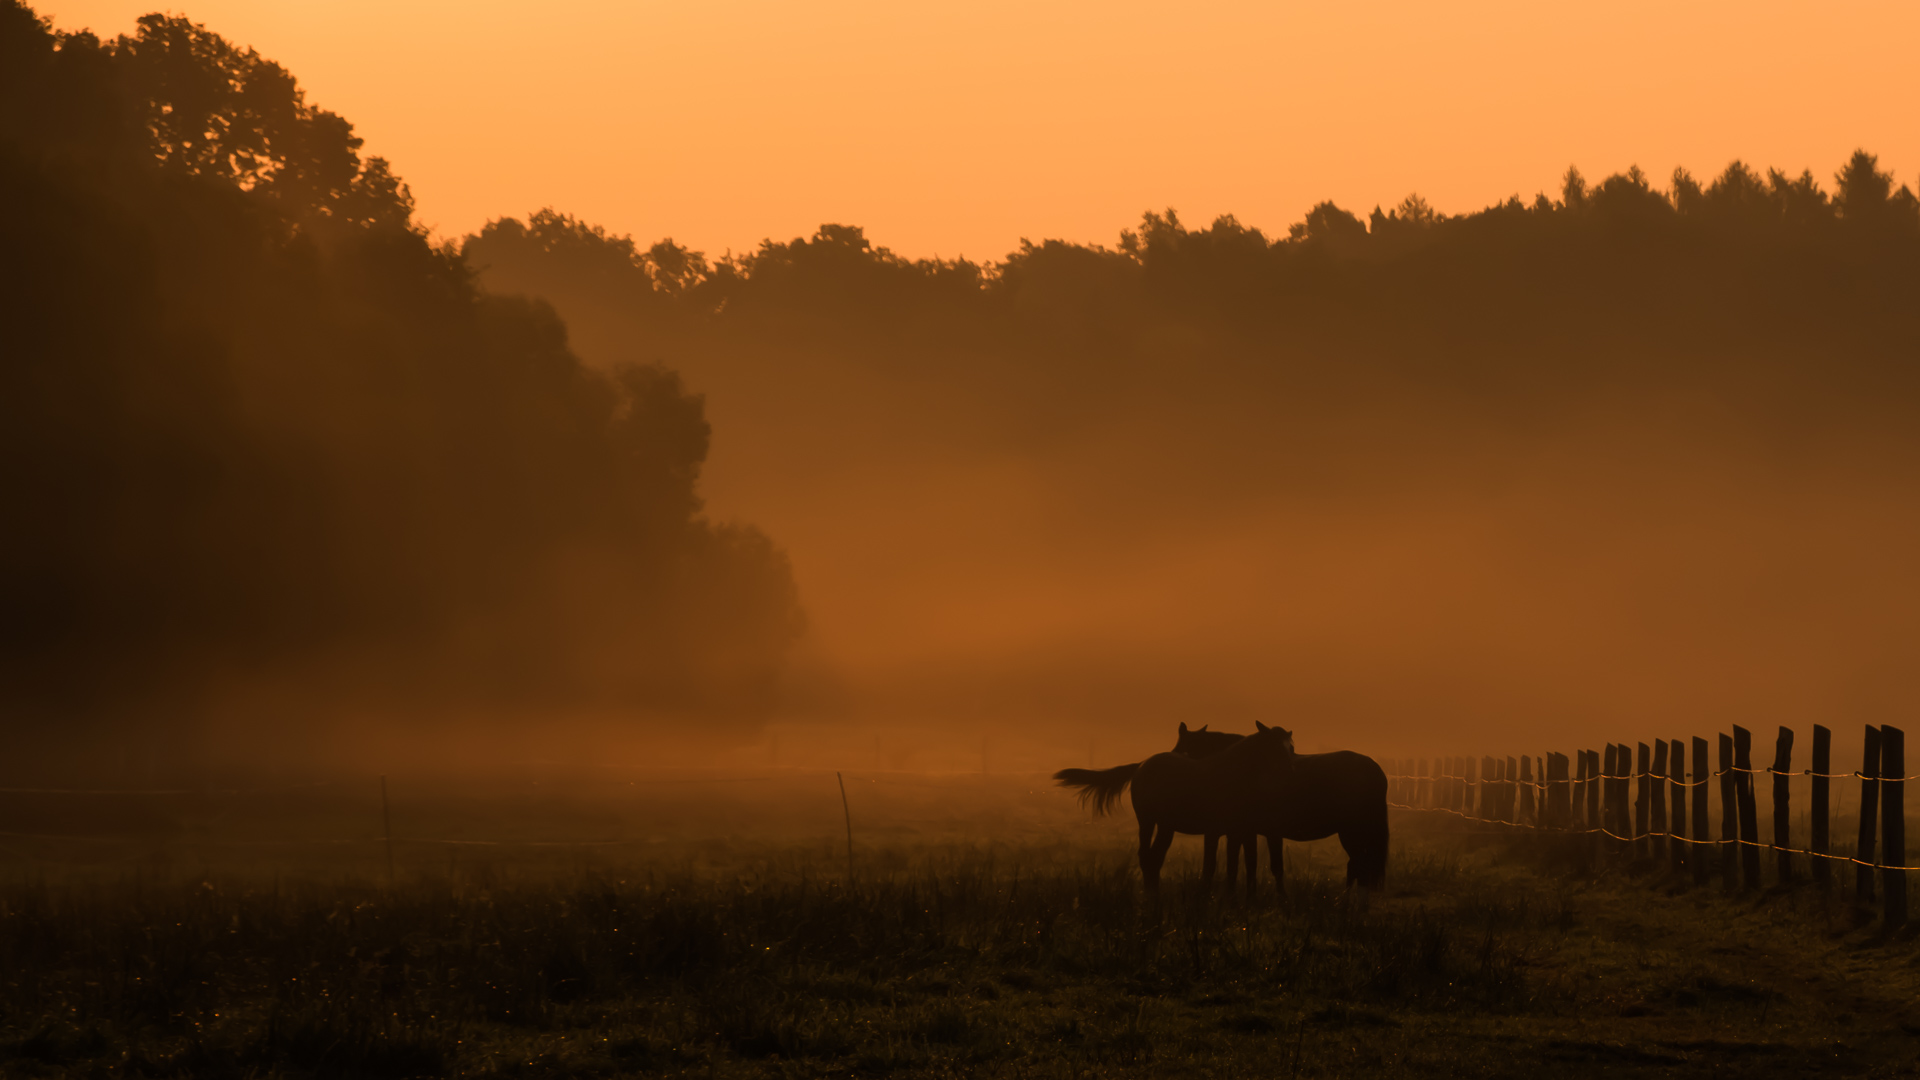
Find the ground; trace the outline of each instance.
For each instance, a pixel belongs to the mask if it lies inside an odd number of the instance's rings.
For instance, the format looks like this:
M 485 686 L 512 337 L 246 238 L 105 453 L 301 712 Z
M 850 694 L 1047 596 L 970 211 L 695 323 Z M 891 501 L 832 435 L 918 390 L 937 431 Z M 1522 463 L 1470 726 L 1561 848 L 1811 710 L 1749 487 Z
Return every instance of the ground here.
M 843 837 L 667 840 L 570 861 L 509 850 L 404 859 L 389 885 L 383 863 L 207 867 L 10 865 L 0 898 L 0 1074 L 8 1076 L 901 1076 L 1432 1076 L 1735 1075 L 1920 1075 L 1920 947 L 1808 883 L 1737 894 L 1592 852 L 1584 839 L 1489 833 L 1488 826 L 1399 815 L 1389 888 L 1363 906 L 1344 892 L 1337 844 L 1291 845 L 1287 901 L 1203 895 L 1193 841 L 1182 841 L 1160 904 L 1143 895 L 1120 822 L 1026 831 L 1012 841 L 958 832 L 860 842 L 850 883 Z

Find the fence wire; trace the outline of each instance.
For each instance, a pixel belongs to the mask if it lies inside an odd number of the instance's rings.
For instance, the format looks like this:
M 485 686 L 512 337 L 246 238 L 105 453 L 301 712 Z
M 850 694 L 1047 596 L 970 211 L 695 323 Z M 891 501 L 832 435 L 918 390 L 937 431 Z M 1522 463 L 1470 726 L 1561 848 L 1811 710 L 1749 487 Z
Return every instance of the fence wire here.
M 1920 775 L 1904 776 L 1869 775 L 1859 770 L 1842 773 L 1816 773 L 1809 769 L 1800 770 L 1731 766 L 1711 771 L 1705 778 L 1690 780 L 1646 770 L 1551 779 L 1507 777 L 1490 778 L 1458 773 L 1386 773 L 1387 780 L 1409 782 L 1452 782 L 1475 788 L 1499 788 L 1533 792 L 1536 808 L 1545 806 L 1550 788 L 1632 781 L 1648 784 L 1647 796 L 1664 787 L 1697 788 L 1732 774 L 1784 777 L 1804 776 L 1820 779 L 1857 779 L 1879 783 L 1901 783 L 1920 779 Z M 1627 844 L 1656 838 L 1703 848 L 1733 845 L 1896 872 L 1920 871 L 1920 866 L 1907 866 L 1860 859 L 1856 856 L 1816 851 L 1737 837 L 1697 838 L 1667 830 L 1651 830 L 1634 836 L 1621 835 L 1604 826 L 1556 826 L 1492 818 L 1448 807 L 1411 805 L 1388 800 L 1389 807 L 1408 811 L 1445 814 L 1478 823 L 1566 835 L 1602 835 Z M 1673 813 L 1678 817 L 1686 812 L 1685 800 L 1675 796 Z M 1583 800 L 1570 798 L 1571 809 L 1577 809 Z M 1638 811 L 1638 796 L 1626 810 Z

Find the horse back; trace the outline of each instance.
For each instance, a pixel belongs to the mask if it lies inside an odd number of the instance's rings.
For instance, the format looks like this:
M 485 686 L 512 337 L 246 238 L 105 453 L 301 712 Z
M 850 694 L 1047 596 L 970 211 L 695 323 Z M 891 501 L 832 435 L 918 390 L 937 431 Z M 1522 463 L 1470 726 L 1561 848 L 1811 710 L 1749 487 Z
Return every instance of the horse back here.
M 1236 773 L 1218 757 L 1198 759 L 1166 751 L 1143 760 L 1134 778 L 1130 794 L 1137 817 L 1169 825 L 1182 833 L 1231 832 L 1246 822 L 1251 801 L 1247 783 L 1235 783 Z
M 1277 788 L 1277 802 L 1285 836 L 1298 840 L 1318 839 L 1339 832 L 1356 822 L 1378 817 L 1384 821 L 1387 780 L 1383 769 L 1371 757 L 1352 751 L 1337 751 L 1328 753 L 1295 755 L 1290 775 Z

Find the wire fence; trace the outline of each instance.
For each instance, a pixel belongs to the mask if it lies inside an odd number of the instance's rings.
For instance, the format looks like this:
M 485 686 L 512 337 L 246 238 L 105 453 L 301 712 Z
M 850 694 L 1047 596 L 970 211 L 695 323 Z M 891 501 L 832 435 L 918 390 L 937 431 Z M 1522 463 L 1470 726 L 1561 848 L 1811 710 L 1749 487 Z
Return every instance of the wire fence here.
M 511 839 L 424 835 L 394 830 L 387 804 L 385 777 L 360 777 L 253 787 L 226 786 L 119 788 L 0 787 L 0 795 L 105 801 L 128 799 L 139 805 L 146 800 L 178 800 L 198 805 L 293 794 L 338 791 L 353 804 L 351 812 L 369 815 L 378 806 L 380 831 L 347 836 L 284 836 L 268 838 L 221 836 L 155 829 L 165 815 L 143 812 L 135 817 L 140 826 L 116 830 L 80 827 L 70 832 L 0 828 L 0 839 L 62 845 L 167 845 L 189 849 L 294 849 L 333 850 L 361 848 L 375 853 L 380 846 L 510 849 L 601 849 L 650 846 L 663 842 L 658 835 L 639 835 L 573 839 L 539 838 Z M 781 775 L 691 776 L 627 776 L 616 781 L 614 789 L 653 788 L 674 791 L 692 787 L 728 787 L 796 782 L 804 784 L 823 778 L 833 781 L 835 769 L 785 766 L 775 770 Z M 973 787 L 984 781 L 1002 785 L 1014 782 L 1041 789 L 1043 774 L 957 773 L 927 776 L 844 776 L 845 783 L 933 792 Z M 0 852 L 28 862 L 43 861 L 32 850 L 0 844 Z
M 1717 737 L 1717 766 L 1709 767 L 1707 739 L 1667 740 L 1561 754 L 1389 760 L 1389 806 L 1409 812 L 1442 814 L 1504 828 L 1590 837 L 1605 853 L 1620 858 L 1669 861 L 1676 873 L 1690 872 L 1702 885 L 1718 875 L 1732 888 L 1762 886 L 1762 855 L 1773 852 L 1778 884 L 1807 879 L 1825 889 L 1835 888 L 1834 864 L 1852 865 L 1854 899 L 1868 905 L 1878 899 L 1889 926 L 1906 921 L 1908 873 L 1920 868 L 1906 862 L 1904 784 L 1920 776 L 1905 774 L 1904 733 L 1894 726 L 1865 727 L 1860 769 L 1844 772 L 1832 770 L 1830 729 L 1815 725 L 1810 768 L 1793 769 L 1794 730 L 1781 726 L 1771 766 L 1755 766 L 1751 759 L 1751 733 L 1740 725 Z M 1860 798 L 1852 851 L 1834 849 L 1834 782 L 1858 781 Z M 1761 835 L 1756 793 L 1758 777 L 1771 777 L 1772 839 Z M 1808 790 L 1804 841 L 1793 840 L 1793 783 L 1804 778 Z M 1717 780 L 1720 798 L 1717 820 L 1709 797 Z

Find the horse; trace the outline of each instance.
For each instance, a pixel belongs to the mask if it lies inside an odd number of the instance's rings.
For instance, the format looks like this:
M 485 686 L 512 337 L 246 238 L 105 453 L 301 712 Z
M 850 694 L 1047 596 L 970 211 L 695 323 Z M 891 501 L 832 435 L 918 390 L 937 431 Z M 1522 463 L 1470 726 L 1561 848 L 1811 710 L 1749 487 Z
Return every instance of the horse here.
M 1206 724 L 1191 730 L 1183 721 L 1179 726 L 1176 743 L 1173 752 L 1196 758 L 1208 757 L 1246 738 L 1243 734 L 1209 731 Z M 1231 835 L 1227 837 L 1226 891 L 1230 894 L 1235 887 L 1242 850 L 1245 856 L 1249 900 L 1255 895 L 1258 845 L 1258 836 L 1254 835 Z M 1210 834 L 1204 837 L 1203 882 L 1210 892 L 1216 864 L 1216 850 L 1219 834 Z
M 1082 804 L 1094 803 L 1099 813 L 1106 814 L 1131 780 L 1141 763 L 1134 763 L 1105 770 L 1063 769 L 1053 777 L 1063 786 L 1080 787 Z M 1207 724 L 1193 730 L 1181 721 L 1173 752 L 1194 758 L 1205 758 L 1244 739 L 1245 735 L 1209 731 Z M 1204 836 L 1203 880 L 1210 891 L 1216 868 L 1219 833 Z M 1243 840 L 1229 837 L 1228 889 L 1232 889 L 1237 875 L 1237 858 Z M 1257 857 L 1254 850 L 1249 850 L 1249 874 L 1250 880 Z
M 1295 754 L 1290 777 L 1270 793 L 1271 801 L 1259 815 L 1269 847 L 1270 863 L 1277 887 L 1284 890 L 1283 840 L 1310 841 L 1338 834 L 1349 859 L 1346 877 L 1348 887 L 1358 884 L 1364 892 L 1383 886 L 1389 839 L 1386 802 L 1387 781 L 1383 770 L 1372 758 L 1349 750 L 1318 754 Z M 1187 732 L 1184 728 L 1175 750 L 1191 753 L 1213 753 L 1241 736 L 1225 733 Z M 1244 843 L 1251 896 L 1257 860 L 1257 841 L 1253 836 L 1228 836 L 1228 888 L 1232 889 L 1237 868 L 1236 851 Z
M 1248 797 L 1253 801 L 1233 823 L 1238 828 L 1221 828 L 1229 841 L 1229 875 L 1237 874 L 1236 848 L 1245 845 L 1250 896 L 1256 887 L 1257 836 L 1266 835 L 1276 886 L 1284 896 L 1283 840 L 1310 841 L 1337 834 L 1348 856 L 1347 887 L 1358 885 L 1364 895 L 1383 886 L 1389 843 L 1385 772 L 1370 757 L 1349 751 L 1310 755 L 1288 754 L 1284 770 L 1278 770 Z M 1063 770 L 1054 777 L 1064 786 L 1081 788 L 1081 798 L 1104 814 L 1147 763 L 1143 762 L 1107 770 Z M 1248 737 L 1228 733 L 1190 732 L 1182 725 L 1185 753 L 1219 755 Z M 1278 730 L 1256 722 L 1257 734 Z
M 1246 836 L 1265 831 L 1259 825 L 1275 804 L 1270 790 L 1283 783 L 1294 755 L 1292 734 L 1283 728 L 1259 725 L 1255 735 L 1243 737 L 1202 759 L 1169 752 L 1156 754 L 1140 762 L 1104 770 L 1064 769 L 1054 775 L 1059 785 L 1080 790 L 1080 800 L 1105 814 L 1129 786 L 1139 830 L 1139 861 L 1146 888 L 1157 896 L 1160 871 L 1175 834 Z
M 1180 722 L 1174 752 L 1198 759 L 1209 757 L 1247 737 L 1236 733 L 1210 731 L 1205 723 L 1197 729 L 1189 729 L 1185 722 Z M 1230 893 L 1235 887 L 1241 850 L 1245 850 L 1250 897 L 1257 863 L 1257 838 L 1253 836 L 1227 836 L 1226 890 Z M 1202 878 L 1206 889 L 1210 892 L 1215 872 L 1219 834 L 1209 834 L 1204 837 L 1204 848 Z

